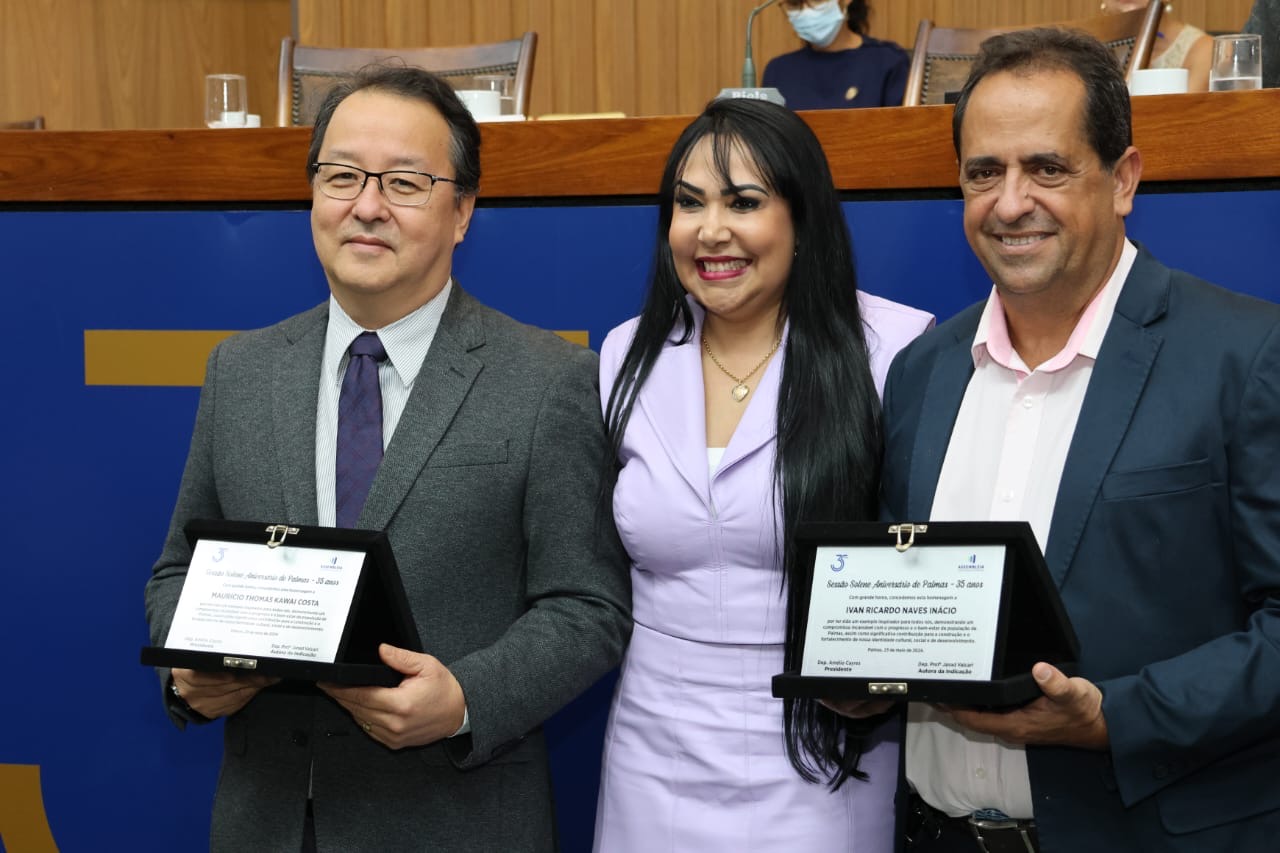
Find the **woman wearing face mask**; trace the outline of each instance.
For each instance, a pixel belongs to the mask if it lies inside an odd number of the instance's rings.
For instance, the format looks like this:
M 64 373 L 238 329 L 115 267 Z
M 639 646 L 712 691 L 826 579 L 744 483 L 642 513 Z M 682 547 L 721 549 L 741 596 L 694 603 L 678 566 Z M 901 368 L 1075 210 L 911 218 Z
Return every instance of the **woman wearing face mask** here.
M 897 106 L 902 104 L 910 57 L 898 44 L 867 36 L 871 5 L 863 0 L 783 0 L 782 7 L 795 33 L 807 44 L 799 50 L 776 57 L 764 69 L 763 86 L 777 88 L 786 99 L 787 106 L 794 110 Z

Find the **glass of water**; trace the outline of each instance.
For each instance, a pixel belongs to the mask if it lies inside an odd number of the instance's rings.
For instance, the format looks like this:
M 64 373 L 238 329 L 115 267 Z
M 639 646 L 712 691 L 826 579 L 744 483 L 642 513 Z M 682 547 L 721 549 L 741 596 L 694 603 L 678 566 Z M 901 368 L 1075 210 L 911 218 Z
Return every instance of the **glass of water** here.
M 1229 34 L 1214 37 L 1210 73 L 1210 91 L 1229 91 L 1255 89 L 1261 88 L 1262 73 L 1261 36 L 1256 34 Z
M 473 77 L 476 89 L 496 91 L 499 95 L 501 112 L 504 116 L 514 114 L 514 98 L 511 92 L 513 78 L 506 74 L 480 74 Z
M 211 74 L 206 77 L 206 125 L 211 128 L 244 127 L 247 119 L 247 89 L 245 76 L 233 74 Z

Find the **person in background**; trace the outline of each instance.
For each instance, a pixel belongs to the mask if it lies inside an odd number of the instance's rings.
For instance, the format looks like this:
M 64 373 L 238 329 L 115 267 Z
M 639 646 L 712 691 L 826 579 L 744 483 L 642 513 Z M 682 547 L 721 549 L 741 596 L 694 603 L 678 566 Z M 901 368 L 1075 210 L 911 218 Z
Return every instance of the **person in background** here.
M 546 331 L 526 326 L 476 301 L 451 277 L 454 248 L 468 232 L 480 179 L 480 134 L 474 119 L 444 80 L 418 68 L 373 66 L 333 87 L 318 111 L 305 167 L 312 186 L 311 235 L 331 293 L 323 304 L 271 327 L 227 338 L 210 355 L 189 455 L 167 540 L 144 593 L 153 643 L 163 644 L 193 555 L 182 528 L 191 519 L 239 519 L 386 530 L 425 653 L 381 645 L 381 661 L 404 676 L 396 687 L 313 685 L 178 668 L 159 671 L 167 712 L 179 726 L 225 717 L 223 760 L 213 807 L 210 848 L 215 851 L 553 851 L 557 840 L 543 721 L 618 663 L 630 629 L 627 569 L 615 531 L 595 512 L 606 444 L 598 407 L 597 356 Z
M 1146 68 L 1186 68 L 1188 72 L 1188 92 L 1208 92 L 1213 39 L 1201 29 L 1171 16 L 1172 4 L 1168 3 L 1160 18 L 1158 31 Z M 1113 14 L 1148 8 L 1148 0 L 1103 0 L 1101 7 L 1102 11 Z
M 1132 141 L 1131 101 L 1116 56 L 1090 36 L 1056 29 L 1034 29 L 998 35 L 984 42 L 952 115 L 967 240 L 994 283 L 990 295 L 903 349 L 891 368 L 884 397 L 884 499 L 887 517 L 923 520 L 1025 520 L 1031 525 L 1079 640 L 1078 677 L 1040 660 L 1030 670 L 1043 695 L 1023 706 L 998 710 L 909 704 L 903 761 L 920 820 L 911 851 L 978 853 L 982 850 L 1198 853 L 1269 853 L 1280 831 L 1280 476 L 1280 306 L 1219 288 L 1164 264 L 1125 235 L 1144 164 Z M 870 702 L 852 712 L 880 711 Z
M 868 36 L 870 4 L 861 0 L 783 0 L 782 7 L 797 36 L 806 43 L 801 49 L 774 58 L 765 67 L 762 86 L 777 88 L 785 98 L 789 109 L 800 110 L 898 106 L 902 104 L 910 62 L 908 53 L 895 43 Z
M 652 278 L 641 315 L 611 331 L 602 346 L 601 385 L 607 429 L 619 472 L 611 509 L 632 564 L 635 628 L 612 705 L 605 744 L 594 848 L 601 853 L 818 850 L 887 853 L 893 846 L 893 808 L 898 760 L 897 725 L 845 720 L 819 704 L 772 699 L 771 676 L 783 671 L 788 584 L 799 576 L 793 537 L 799 520 L 870 519 L 876 516 L 881 445 L 878 389 L 893 353 L 932 324 L 932 316 L 859 291 L 848 231 L 820 143 L 805 123 L 786 107 L 749 99 L 715 100 L 685 129 L 670 153 L 659 190 L 659 226 Z
M 1242 32 L 1258 34 L 1262 36 L 1263 88 L 1280 88 L 1280 0 L 1255 0 L 1248 20 Z

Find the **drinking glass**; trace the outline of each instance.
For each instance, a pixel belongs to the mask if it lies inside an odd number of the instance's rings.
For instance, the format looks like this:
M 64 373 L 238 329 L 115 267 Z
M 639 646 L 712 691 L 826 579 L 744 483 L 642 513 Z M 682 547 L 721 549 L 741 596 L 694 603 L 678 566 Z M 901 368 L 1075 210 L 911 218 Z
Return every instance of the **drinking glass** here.
M 247 106 L 247 88 L 246 79 L 243 75 L 231 74 L 212 74 L 205 77 L 206 125 L 212 128 L 242 127 L 246 125 Z
M 1261 88 L 1262 73 L 1261 36 L 1256 34 L 1229 34 L 1214 37 L 1210 74 L 1210 91 L 1231 91 Z
M 502 115 L 514 115 L 514 99 L 511 93 L 512 76 L 504 74 L 482 74 L 473 76 L 475 89 L 495 91 L 499 93 L 500 105 L 500 111 Z

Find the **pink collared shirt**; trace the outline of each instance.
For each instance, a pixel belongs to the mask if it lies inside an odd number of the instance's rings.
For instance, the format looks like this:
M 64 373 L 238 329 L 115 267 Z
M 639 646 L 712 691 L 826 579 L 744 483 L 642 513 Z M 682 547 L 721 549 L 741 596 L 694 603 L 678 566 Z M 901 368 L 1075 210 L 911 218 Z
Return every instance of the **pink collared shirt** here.
M 1113 316 L 1118 296 L 1136 257 L 1136 248 L 1126 240 L 1114 273 L 1085 309 L 1062 351 L 1031 370 L 1012 346 L 1001 300 L 993 287 L 971 347 L 975 370 L 966 389 L 942 467 L 930 516 L 931 520 L 1028 520 L 1043 551 L 1047 542 L 1055 502 L 1068 450 L 1100 347 Z M 1033 818 L 1031 792 L 1024 748 L 1006 745 L 992 737 L 960 729 L 946 716 L 919 702 L 909 706 L 905 747 L 908 780 L 927 803 L 955 817 L 996 807 L 1013 818 Z

